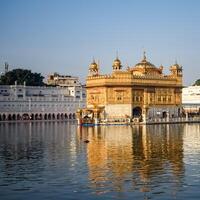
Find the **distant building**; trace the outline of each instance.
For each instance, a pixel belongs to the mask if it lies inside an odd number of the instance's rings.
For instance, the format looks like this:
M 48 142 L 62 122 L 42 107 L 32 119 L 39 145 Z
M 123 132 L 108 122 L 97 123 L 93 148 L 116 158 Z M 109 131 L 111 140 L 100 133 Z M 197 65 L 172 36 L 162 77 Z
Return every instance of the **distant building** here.
M 183 88 L 182 91 L 182 101 L 183 107 L 185 112 L 190 113 L 200 113 L 200 86 L 188 86 L 190 87 Z
M 20 120 L 24 119 L 29 120 L 29 119 L 34 120 L 39 120 L 43 119 L 45 120 L 74 119 L 76 110 L 80 107 L 85 107 L 85 88 L 80 85 L 71 85 L 65 87 L 57 86 L 53 87 L 53 86 L 44 87 L 32 86 L 20 85 L 14 84 L 16 85 L 0 85 L 0 121 L 7 120 Z
M 5 75 L 9 70 L 9 65 L 6 61 L 5 64 Z
M 9 65 L 6 61 L 4 64 L 4 71 L 1 71 L 0 73 L 0 77 L 6 74 L 9 70 Z
M 79 78 L 77 77 L 66 75 L 60 75 L 57 73 L 52 74 L 48 75 L 47 81 L 47 85 L 58 86 L 66 87 L 71 86 L 77 86 L 82 84 L 79 82 Z
M 113 70 L 111 74 L 105 75 L 100 74 L 98 65 L 94 60 L 89 67 L 89 74 L 86 80 L 87 100 L 87 106 L 85 109 L 81 109 L 77 111 L 79 122 L 88 121 L 95 124 L 103 121 L 114 120 L 124 120 L 128 119 L 133 120 L 139 120 L 144 122 L 149 118 L 153 118 L 158 117 L 162 118 L 173 117 L 177 117 L 181 113 L 182 103 L 181 97 L 182 89 L 182 67 L 176 63 L 170 67 L 171 74 L 167 75 L 163 74 L 163 66 L 157 67 L 148 61 L 144 52 L 144 57 L 139 63 L 132 67 L 122 70 L 121 62 L 117 56 L 112 65 Z
M 66 75 L 60 75 L 57 73 L 52 74 L 48 75 L 47 81 L 47 85 L 52 86 L 54 86 L 67 87 L 69 91 L 69 95 L 73 96 L 77 98 L 81 97 L 80 96 L 80 90 L 84 90 L 85 86 L 81 84 L 78 77 Z

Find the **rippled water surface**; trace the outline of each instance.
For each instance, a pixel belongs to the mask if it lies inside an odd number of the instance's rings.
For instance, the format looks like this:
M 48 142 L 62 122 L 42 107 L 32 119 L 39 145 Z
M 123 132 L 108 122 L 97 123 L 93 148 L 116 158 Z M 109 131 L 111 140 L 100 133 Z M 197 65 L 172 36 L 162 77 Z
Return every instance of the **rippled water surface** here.
M 78 128 L 75 123 L 63 122 L 35 122 L 31 123 L 4 123 L 0 124 L 0 199 L 17 199 L 21 200 L 34 199 L 105 199 L 186 199 L 200 199 L 200 124 L 194 124 L 159 125 L 139 126 L 107 126 Z M 85 143 L 84 140 L 89 140 L 89 143 Z

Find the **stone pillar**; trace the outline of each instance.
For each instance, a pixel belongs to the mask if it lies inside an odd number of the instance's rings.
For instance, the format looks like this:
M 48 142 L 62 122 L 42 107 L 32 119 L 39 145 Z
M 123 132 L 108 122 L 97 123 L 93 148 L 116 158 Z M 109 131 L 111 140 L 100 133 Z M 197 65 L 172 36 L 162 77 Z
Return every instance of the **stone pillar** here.
M 96 124 L 97 126 L 98 122 L 98 118 L 94 118 L 94 124 Z
M 146 113 L 143 113 L 142 116 L 142 120 L 144 124 L 145 122 L 145 125 L 147 121 L 146 118 Z
M 188 121 L 188 112 L 186 112 L 186 121 Z
M 147 124 L 145 123 L 147 123 L 147 115 L 148 109 L 146 105 L 144 105 L 142 112 L 142 119 L 143 123 Z
M 82 123 L 82 110 L 79 109 L 76 114 L 76 118 L 77 118 L 78 125 L 81 125 Z
M 79 126 L 80 125 L 82 124 L 82 120 L 79 118 L 77 118 L 77 122 Z
M 17 99 L 17 81 L 15 81 L 15 90 L 14 95 L 16 101 Z
M 148 103 L 148 96 L 147 89 L 144 89 L 144 105 L 147 105 Z
M 167 118 L 166 119 L 168 123 L 170 120 L 170 116 L 168 111 L 167 113 Z
M 99 123 L 98 112 L 99 111 L 94 111 L 94 124 L 98 124 Z
M 23 94 L 23 98 L 25 101 L 26 97 L 26 82 L 24 81 Z

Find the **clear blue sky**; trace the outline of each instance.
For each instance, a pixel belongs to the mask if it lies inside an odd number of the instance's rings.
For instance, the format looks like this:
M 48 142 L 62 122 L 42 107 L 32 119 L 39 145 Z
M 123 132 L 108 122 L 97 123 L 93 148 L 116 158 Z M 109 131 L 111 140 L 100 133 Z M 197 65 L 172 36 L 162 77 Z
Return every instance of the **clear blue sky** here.
M 200 75 L 200 0 L 53 0 L 0 0 L 0 65 L 2 71 L 5 60 L 13 67 L 22 67 L 31 69 L 34 72 L 40 72 L 45 76 L 52 72 L 57 72 L 63 74 L 78 75 L 83 81 L 88 72 L 88 68 L 93 56 L 100 61 L 100 65 L 102 73 L 109 73 L 112 69 L 112 63 L 117 51 L 124 67 L 128 65 L 132 66 L 141 60 L 143 50 L 146 50 L 148 59 L 158 67 L 162 63 L 168 72 L 168 67 L 174 63 L 176 59 L 183 66 L 184 72 L 184 81 L 185 85 L 192 84 Z

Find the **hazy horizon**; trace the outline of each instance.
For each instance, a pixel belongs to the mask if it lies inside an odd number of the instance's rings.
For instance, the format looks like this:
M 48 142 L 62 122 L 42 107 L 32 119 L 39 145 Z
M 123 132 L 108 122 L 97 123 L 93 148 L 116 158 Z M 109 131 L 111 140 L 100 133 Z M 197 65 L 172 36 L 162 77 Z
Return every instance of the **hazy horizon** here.
M 164 72 L 169 74 L 169 66 L 175 63 L 176 60 L 183 67 L 184 85 L 189 85 L 194 83 L 196 79 L 200 79 L 200 69 L 198 65 L 200 62 L 200 57 L 198 52 L 200 52 L 200 1 L 196 0 L 187 1 L 175 0 L 162 1 L 156 0 L 145 0 L 141 1 L 137 0 L 92 0 L 59 0 L 55 1 L 39 0 L 30 1 L 24 0 L 0 0 L 0 71 L 3 71 L 4 66 L 4 62 L 8 62 L 11 68 L 22 67 L 40 73 L 46 77 L 48 73 L 58 72 L 59 74 L 68 75 L 79 76 L 82 82 L 88 73 L 88 67 L 91 62 L 93 57 L 100 62 L 100 69 L 101 73 L 106 74 L 112 72 L 112 63 L 116 56 L 117 50 L 125 70 L 128 65 L 133 66 L 140 61 L 144 50 L 146 51 L 147 59 L 152 63 L 158 67 L 162 64 L 164 67 Z

